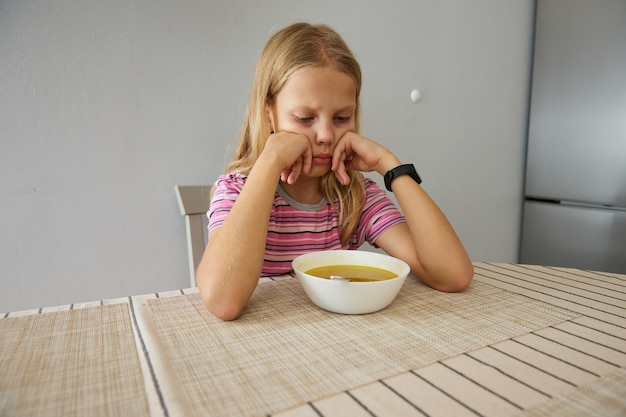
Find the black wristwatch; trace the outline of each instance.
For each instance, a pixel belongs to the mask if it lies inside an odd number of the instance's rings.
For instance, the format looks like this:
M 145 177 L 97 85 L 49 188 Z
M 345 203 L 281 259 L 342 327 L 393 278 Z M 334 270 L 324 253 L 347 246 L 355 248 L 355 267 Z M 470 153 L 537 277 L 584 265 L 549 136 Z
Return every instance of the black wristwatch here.
M 388 191 L 392 191 L 391 186 L 392 181 L 396 178 L 402 175 L 408 175 L 415 180 L 420 185 L 422 181 L 417 172 L 413 164 L 404 164 L 392 169 L 388 171 L 384 176 L 384 180 L 385 186 Z

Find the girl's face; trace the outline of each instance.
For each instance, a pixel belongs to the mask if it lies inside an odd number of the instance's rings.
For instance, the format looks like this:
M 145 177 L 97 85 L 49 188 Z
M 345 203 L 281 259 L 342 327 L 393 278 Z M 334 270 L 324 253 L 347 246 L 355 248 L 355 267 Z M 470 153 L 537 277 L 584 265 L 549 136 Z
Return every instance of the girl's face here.
M 270 122 L 275 132 L 286 131 L 307 136 L 311 144 L 313 155 L 312 168 L 307 176 L 316 177 L 321 176 L 330 170 L 333 150 L 338 140 L 347 132 L 355 130 L 356 88 L 354 81 L 348 74 L 330 67 L 303 67 L 294 72 L 288 79 L 276 97 L 269 111 Z

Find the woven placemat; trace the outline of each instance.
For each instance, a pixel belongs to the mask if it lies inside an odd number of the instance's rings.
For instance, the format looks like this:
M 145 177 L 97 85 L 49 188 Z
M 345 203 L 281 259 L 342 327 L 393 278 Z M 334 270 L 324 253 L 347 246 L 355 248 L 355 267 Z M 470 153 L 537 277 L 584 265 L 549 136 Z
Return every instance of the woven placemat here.
M 350 389 L 480 347 L 572 318 L 575 314 L 563 309 L 475 281 L 466 292 L 453 294 L 434 291 L 410 277 L 394 302 L 386 309 L 372 314 L 355 316 L 335 314 L 319 309 L 310 302 L 296 278 L 258 286 L 243 316 L 235 322 L 224 322 L 215 318 L 204 309 L 198 293 L 146 301 L 157 333 L 180 389 L 179 395 L 193 415 L 245 416 L 266 415 Z
M 127 304 L 118 304 L 0 319 L 0 415 L 5 416 L 140 416 L 149 415 L 145 389 Z

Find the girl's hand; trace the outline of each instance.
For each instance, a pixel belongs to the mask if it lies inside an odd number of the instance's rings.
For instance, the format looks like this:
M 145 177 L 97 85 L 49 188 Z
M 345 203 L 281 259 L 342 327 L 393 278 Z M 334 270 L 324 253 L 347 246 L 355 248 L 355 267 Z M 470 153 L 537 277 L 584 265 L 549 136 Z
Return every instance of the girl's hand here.
M 291 184 L 295 183 L 301 173 L 307 173 L 311 170 L 313 154 L 309 139 L 304 135 L 283 131 L 271 135 L 268 139 L 262 154 L 272 155 L 278 162 L 281 168 L 281 173 L 280 177 L 281 181 Z
M 338 142 L 333 152 L 333 159 L 331 169 L 335 172 L 335 176 L 341 184 L 345 185 L 349 184 L 350 180 L 347 170 L 356 170 L 364 172 L 369 172 L 376 171 L 383 175 L 390 169 L 400 164 L 398 159 L 386 148 L 372 140 L 362 136 L 354 132 L 347 132 Z

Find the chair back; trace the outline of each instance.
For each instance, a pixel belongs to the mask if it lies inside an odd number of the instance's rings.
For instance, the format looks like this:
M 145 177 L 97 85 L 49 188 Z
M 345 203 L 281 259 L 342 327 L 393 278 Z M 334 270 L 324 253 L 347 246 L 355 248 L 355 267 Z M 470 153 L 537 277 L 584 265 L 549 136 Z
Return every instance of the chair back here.
M 196 270 L 202 257 L 207 242 L 206 217 L 214 189 L 214 185 L 186 186 L 177 185 L 175 189 L 178 202 L 181 214 L 185 216 L 188 258 L 191 287 L 196 286 Z

